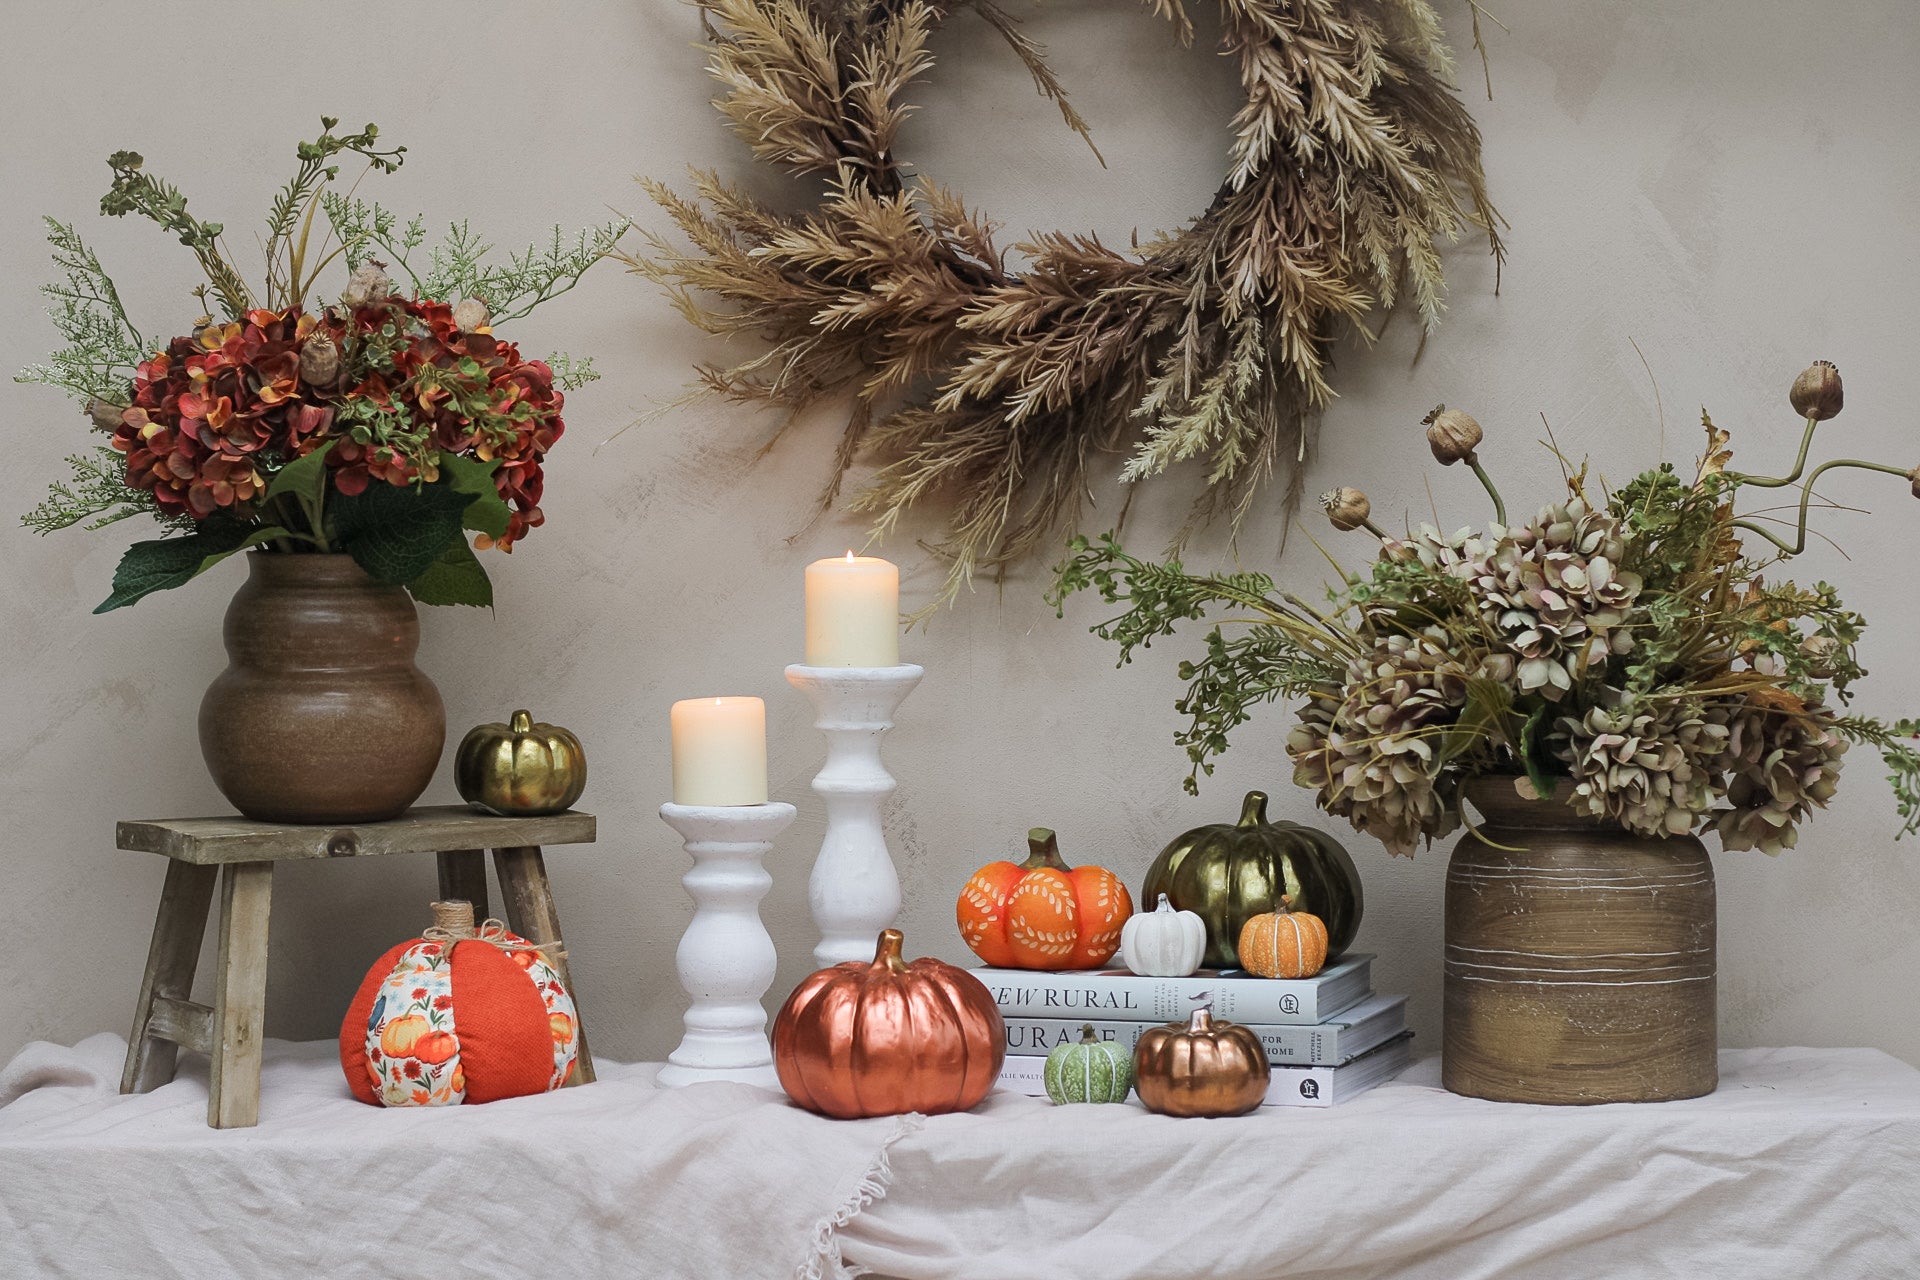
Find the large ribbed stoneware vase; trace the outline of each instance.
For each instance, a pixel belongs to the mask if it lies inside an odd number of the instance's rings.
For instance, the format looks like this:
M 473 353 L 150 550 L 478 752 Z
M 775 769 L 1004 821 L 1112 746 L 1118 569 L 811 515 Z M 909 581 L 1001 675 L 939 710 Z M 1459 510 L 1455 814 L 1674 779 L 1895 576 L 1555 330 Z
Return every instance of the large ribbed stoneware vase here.
M 1715 883 L 1706 849 L 1692 836 L 1656 840 L 1629 834 L 1612 823 L 1576 814 L 1567 804 L 1571 783 L 1563 782 L 1552 800 L 1522 799 L 1510 777 L 1468 783 L 1466 795 L 1483 816 L 1484 826 L 1461 837 L 1449 863 L 1445 895 L 1443 1084 L 1455 1093 L 1500 1101 L 1569 1104 L 1660 1101 L 1705 1095 L 1716 1088 Z
M 203 755 L 215 784 L 242 815 L 266 821 L 342 824 L 386 820 L 404 812 L 431 782 L 445 741 L 445 711 L 436 687 L 413 663 L 420 633 L 414 603 L 403 587 L 379 585 L 347 555 L 275 554 L 249 553 L 249 579 L 235 594 L 224 619 L 223 634 L 230 664 L 209 688 L 200 706 L 199 733 Z

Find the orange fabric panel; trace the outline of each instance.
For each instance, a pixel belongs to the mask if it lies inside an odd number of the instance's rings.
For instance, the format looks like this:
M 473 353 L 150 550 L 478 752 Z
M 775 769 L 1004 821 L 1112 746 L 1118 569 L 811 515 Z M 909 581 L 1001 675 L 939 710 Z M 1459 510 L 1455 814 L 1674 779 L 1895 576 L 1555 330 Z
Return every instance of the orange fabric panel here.
M 450 960 L 456 1031 L 468 1103 L 478 1103 L 545 1092 L 554 1070 L 554 1047 L 545 1004 L 532 978 L 511 954 L 485 941 L 469 940 L 456 944 Z
M 370 967 L 343 1019 L 339 1044 L 343 1072 L 355 1097 L 370 1105 L 382 1105 L 373 1085 L 366 1057 L 366 1040 L 374 1018 L 373 1007 L 377 990 L 404 952 L 419 939 L 410 939 L 394 946 Z

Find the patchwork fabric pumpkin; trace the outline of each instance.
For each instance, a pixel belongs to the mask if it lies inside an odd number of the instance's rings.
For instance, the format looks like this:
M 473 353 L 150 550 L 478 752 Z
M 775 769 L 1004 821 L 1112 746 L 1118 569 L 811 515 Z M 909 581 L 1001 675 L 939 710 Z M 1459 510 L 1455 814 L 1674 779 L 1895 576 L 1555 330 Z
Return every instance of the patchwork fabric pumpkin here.
M 1133 1084 L 1133 1056 L 1131 1051 L 1112 1041 L 1100 1039 L 1091 1024 L 1086 1024 L 1079 1041 L 1059 1044 L 1048 1054 L 1043 1073 L 1043 1082 L 1049 1099 L 1057 1105 L 1071 1103 L 1120 1103 L 1126 1100 Z
M 573 1000 L 538 948 L 490 919 L 476 929 L 468 902 L 433 903 L 436 926 L 388 951 L 369 970 L 345 1016 L 340 1035 L 341 1062 L 351 1091 L 364 1103 L 388 1106 L 446 1105 L 528 1095 L 559 1088 L 572 1076 L 578 1053 L 578 1019 Z
M 1028 833 L 1030 856 L 1020 864 L 1002 860 L 984 865 L 967 881 L 957 902 L 956 917 L 963 940 L 987 965 L 1005 968 L 1072 970 L 1096 968 L 1108 961 L 1119 947 L 1123 925 L 1134 912 L 1131 896 L 1122 880 L 1109 870 L 1095 866 L 1069 868 L 1060 855 L 1055 832 L 1038 827 Z
M 1245 922 L 1238 940 L 1237 951 L 1242 967 L 1263 977 L 1295 979 L 1313 977 L 1324 967 L 1329 949 L 1328 928 L 1320 918 L 1310 913 L 1293 911 L 1283 902 L 1277 911 L 1254 915 Z

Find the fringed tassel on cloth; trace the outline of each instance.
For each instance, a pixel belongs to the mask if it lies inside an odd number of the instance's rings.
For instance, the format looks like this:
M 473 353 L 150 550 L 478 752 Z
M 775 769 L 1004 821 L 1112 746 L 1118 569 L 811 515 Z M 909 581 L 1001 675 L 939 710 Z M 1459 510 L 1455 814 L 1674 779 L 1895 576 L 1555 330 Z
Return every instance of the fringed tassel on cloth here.
M 808 1256 L 796 1270 L 796 1280 L 849 1280 L 869 1273 L 870 1269 L 863 1267 L 849 1268 L 842 1258 L 838 1231 L 850 1223 L 862 1210 L 884 1198 L 892 1182 L 889 1152 L 894 1143 L 924 1127 L 924 1118 L 916 1113 L 899 1117 L 857 1185 L 840 1206 L 817 1222 L 812 1231 Z

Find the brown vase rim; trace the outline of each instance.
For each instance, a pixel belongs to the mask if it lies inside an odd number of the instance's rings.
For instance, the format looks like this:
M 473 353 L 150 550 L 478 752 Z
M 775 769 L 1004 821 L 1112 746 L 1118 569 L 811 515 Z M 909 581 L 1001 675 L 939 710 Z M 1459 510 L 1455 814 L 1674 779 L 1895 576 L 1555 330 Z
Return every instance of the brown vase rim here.
M 380 586 L 351 555 L 344 553 L 288 553 L 256 548 L 248 553 L 249 573 L 257 580 L 299 584 L 372 586 Z
M 1576 811 L 1572 806 L 1574 784 L 1571 779 L 1557 779 L 1552 797 L 1545 799 L 1523 797 L 1516 790 L 1518 775 L 1493 775 L 1469 779 L 1463 785 L 1463 793 L 1490 826 L 1570 830 L 1619 830 L 1619 824 L 1613 820 Z

